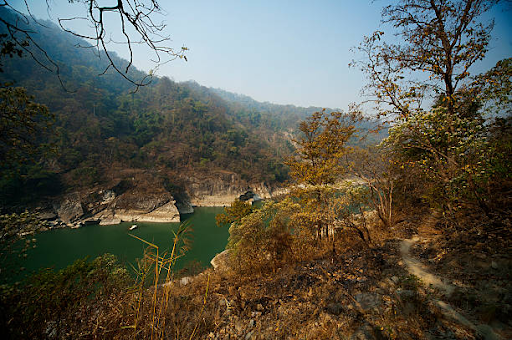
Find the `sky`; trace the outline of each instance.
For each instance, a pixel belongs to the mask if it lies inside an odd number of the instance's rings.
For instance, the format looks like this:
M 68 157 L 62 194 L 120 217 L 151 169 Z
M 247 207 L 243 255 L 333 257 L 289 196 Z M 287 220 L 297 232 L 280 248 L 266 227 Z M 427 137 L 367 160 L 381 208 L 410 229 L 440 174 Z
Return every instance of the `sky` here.
M 167 26 L 164 34 L 171 36 L 170 46 L 179 50 L 183 45 L 189 49 L 186 54 L 188 61 L 177 59 L 162 66 L 156 71 L 158 76 L 166 76 L 176 81 L 193 80 L 204 86 L 218 88 L 250 96 L 259 101 L 266 101 L 278 104 L 288 104 L 346 109 L 351 102 L 361 102 L 361 90 L 365 83 L 364 73 L 348 66 L 351 61 L 362 57 L 351 51 L 364 37 L 379 29 L 389 32 L 388 27 L 382 26 L 380 19 L 381 8 L 389 2 L 382 0 L 223 0 L 159 0 L 165 15 L 156 21 L 164 20 Z M 497 19 L 488 56 L 476 69 L 483 71 L 494 65 L 498 60 L 512 56 L 512 11 L 510 4 L 489 13 Z M 81 4 L 70 5 L 67 0 L 49 0 L 50 12 L 43 0 L 28 0 L 32 13 L 39 18 L 49 18 L 67 17 L 84 10 Z M 136 67 L 147 72 L 155 67 L 146 51 L 135 49 L 134 63 Z M 112 45 L 121 57 L 129 56 L 120 45 Z M 13 0 L 23 6 L 22 0 Z

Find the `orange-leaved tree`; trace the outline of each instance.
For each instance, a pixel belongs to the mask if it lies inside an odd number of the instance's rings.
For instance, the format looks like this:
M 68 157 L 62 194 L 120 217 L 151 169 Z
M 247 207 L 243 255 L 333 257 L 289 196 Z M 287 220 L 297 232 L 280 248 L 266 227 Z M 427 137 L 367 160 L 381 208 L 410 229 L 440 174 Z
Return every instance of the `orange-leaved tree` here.
M 327 237 L 333 233 L 329 231 L 337 217 L 335 211 L 338 209 L 333 209 L 336 194 L 334 190 L 327 186 L 338 182 L 347 171 L 348 163 L 343 160 L 353 149 L 348 143 L 357 131 L 356 124 L 364 118 L 357 112 L 346 113 L 335 111 L 328 114 L 325 109 L 315 113 L 305 121 L 301 122 L 299 127 L 300 133 L 299 137 L 295 139 L 296 147 L 295 155 L 287 161 L 292 179 L 300 186 L 292 193 L 300 199 L 303 211 L 307 217 L 309 227 L 315 231 L 318 238 Z

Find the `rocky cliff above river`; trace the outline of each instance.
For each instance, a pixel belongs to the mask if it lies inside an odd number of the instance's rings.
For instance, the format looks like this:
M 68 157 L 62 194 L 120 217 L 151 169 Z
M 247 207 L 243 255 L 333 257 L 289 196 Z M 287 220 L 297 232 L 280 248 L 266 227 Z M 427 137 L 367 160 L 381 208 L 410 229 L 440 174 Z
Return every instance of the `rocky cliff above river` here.
M 54 203 L 53 208 L 57 215 L 53 215 L 47 211 L 39 216 L 59 217 L 56 222 L 59 220 L 68 225 L 75 225 L 99 222 L 101 225 L 113 224 L 117 224 L 123 221 L 138 222 L 180 222 L 180 214 L 176 206 L 176 202 L 171 194 L 164 191 L 156 191 L 152 192 L 142 191 L 137 188 L 124 193 L 117 193 L 111 189 L 95 191 L 87 193 L 81 193 L 77 192 L 66 195 L 60 203 Z
M 54 226 L 66 225 L 74 227 L 91 223 L 98 223 L 102 225 L 117 224 L 123 222 L 160 222 L 167 223 L 180 221 L 180 214 L 186 214 L 193 213 L 193 206 L 226 206 L 236 199 L 251 200 L 268 199 L 281 192 L 267 186 L 263 183 L 249 184 L 233 173 L 225 171 L 219 171 L 204 176 L 194 175 L 187 178 L 183 190 L 173 196 L 162 182 L 158 180 L 151 174 L 144 172 L 132 173 L 124 179 L 119 180 L 109 187 L 97 188 L 87 191 L 77 191 L 55 199 L 52 204 L 38 210 L 41 218 L 51 220 Z
M 250 192 L 255 193 L 255 199 L 269 199 L 282 192 L 272 188 L 263 183 L 254 183 L 250 184 L 240 179 L 239 175 L 225 171 L 218 171 L 210 176 L 201 178 L 195 176 L 189 177 L 189 184 L 187 190 L 190 197 L 191 204 L 194 206 L 225 206 L 229 205 L 236 199 L 240 199 L 245 193 Z

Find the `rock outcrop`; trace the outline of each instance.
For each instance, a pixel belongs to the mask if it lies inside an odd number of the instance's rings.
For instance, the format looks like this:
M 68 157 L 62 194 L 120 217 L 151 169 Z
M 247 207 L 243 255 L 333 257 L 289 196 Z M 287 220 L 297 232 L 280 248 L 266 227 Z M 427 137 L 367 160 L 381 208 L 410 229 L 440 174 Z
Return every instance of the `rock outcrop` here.
M 178 210 L 175 205 L 175 201 L 169 201 L 169 202 L 153 210 L 127 209 L 122 209 L 116 210 L 113 216 L 114 219 L 119 219 L 123 221 L 153 222 L 169 223 L 174 222 L 180 222 L 180 215 Z
M 84 215 L 84 211 L 79 193 L 73 193 L 64 197 L 64 200 L 58 205 L 54 207 L 59 217 L 63 222 L 67 223 L 71 223 L 76 221 L 80 219 Z
M 95 190 L 87 192 L 76 192 L 65 196 L 61 201 L 53 204 L 53 210 L 58 216 L 57 223 L 75 227 L 86 224 L 87 221 L 97 221 L 101 225 L 119 224 L 123 221 L 156 222 L 168 223 L 180 221 L 180 215 L 173 196 L 163 188 L 157 185 L 148 185 L 147 181 L 138 181 L 135 177 L 130 180 L 125 179 L 108 189 Z
M 268 199 L 279 193 L 263 183 L 249 184 L 241 179 L 237 174 L 225 171 L 218 171 L 209 176 L 204 178 L 190 177 L 187 189 L 188 193 L 191 198 L 191 204 L 194 206 L 225 206 L 229 205 L 236 199 L 250 191 L 257 195 L 261 199 Z
M 142 192 L 136 188 L 132 190 L 124 193 L 110 200 L 104 210 L 95 215 L 96 218 L 101 220 L 100 225 L 113 224 L 118 221 L 158 222 L 165 223 L 180 222 L 180 214 L 176 206 L 173 198 L 169 193 L 161 191 L 152 193 Z
M 229 257 L 231 250 L 227 249 L 222 252 L 216 255 L 210 262 L 215 271 L 221 271 L 219 272 L 227 271 L 229 268 Z
M 190 201 L 189 200 L 187 201 L 176 201 L 176 204 L 175 204 L 180 214 L 190 214 L 194 213 L 194 209 Z
M 180 222 L 180 214 L 189 214 L 194 212 L 194 206 L 228 206 L 236 199 L 252 201 L 271 198 L 280 192 L 275 190 L 263 183 L 249 184 L 234 173 L 227 171 L 217 171 L 201 177 L 198 173 L 190 176 L 182 186 L 180 191 L 171 193 L 158 177 L 143 171 L 133 171 L 127 176 L 110 187 L 68 194 L 59 201 L 53 203 L 53 207 L 44 212 L 53 220 L 55 215 L 55 226 L 79 226 L 90 220 L 98 220 L 100 225 L 107 225 L 118 224 L 123 221 L 138 222 Z

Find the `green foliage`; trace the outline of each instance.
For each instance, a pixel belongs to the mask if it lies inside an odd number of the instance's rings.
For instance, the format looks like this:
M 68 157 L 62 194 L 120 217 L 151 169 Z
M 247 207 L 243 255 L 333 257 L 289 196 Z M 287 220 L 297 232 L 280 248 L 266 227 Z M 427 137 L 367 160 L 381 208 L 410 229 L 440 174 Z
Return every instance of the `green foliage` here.
M 8 34 L 2 33 L 0 35 L 0 73 L 3 72 L 3 58 L 8 57 L 12 58 L 15 56 L 21 57 L 23 55 L 23 51 L 21 47 L 26 47 L 28 43 L 22 42 L 20 47 L 11 39 L 10 39 Z
M 307 228 L 310 234 L 314 235 L 315 239 L 334 239 L 335 227 L 338 232 L 346 228 L 351 228 L 357 231 L 362 240 L 366 243 L 370 240 L 366 229 L 366 236 L 355 223 L 355 217 L 358 212 L 361 216 L 369 203 L 370 193 L 367 187 L 353 183 L 350 181 L 339 182 L 336 186 L 310 186 L 293 190 L 292 195 L 297 198 L 301 208 L 296 213 L 294 217 L 303 228 Z M 367 227 L 363 225 L 363 230 Z
M 385 42 L 383 31 L 376 31 L 372 36 L 366 37 L 358 49 L 367 59 L 351 63 L 359 67 L 368 75 L 369 82 L 366 89 L 378 106 L 378 112 L 382 115 L 395 114 L 405 119 L 417 111 L 421 111 L 425 96 L 441 95 L 445 102 L 449 114 L 454 116 L 463 86 L 469 83 L 471 66 L 485 57 L 493 26 L 493 21 L 485 23 L 481 16 L 500 1 L 488 1 L 472 0 L 454 1 L 402 0 L 384 7 L 382 13 L 383 22 L 394 26 L 400 39 L 398 43 Z
M 237 223 L 232 223 L 229 230 L 230 234 L 227 248 L 232 249 L 232 262 L 235 269 L 248 273 L 256 272 L 263 273 L 277 268 L 287 263 L 309 259 L 319 254 L 321 248 L 327 244 L 334 250 L 337 235 L 345 230 L 354 230 L 366 245 L 370 240 L 369 232 L 364 222 L 364 209 L 367 204 L 369 193 L 367 187 L 356 185 L 350 182 L 346 182 L 338 186 L 313 186 L 295 189 L 285 198 L 280 201 L 267 201 L 262 207 L 243 217 Z M 360 215 L 355 216 L 358 211 Z
M 489 125 L 488 134 L 489 132 L 488 143 L 488 153 L 491 157 L 487 159 L 489 165 L 489 169 L 493 177 L 493 180 L 500 179 L 504 181 L 510 181 L 512 176 L 512 163 L 509 156 L 512 155 L 512 114 L 505 117 L 498 117 Z
M 500 178 L 497 174 L 505 169 L 510 157 L 503 153 L 507 148 L 505 138 L 502 143 L 492 137 L 490 116 L 497 114 L 501 115 L 510 110 L 511 64 L 509 59 L 498 62 L 496 66 L 487 72 L 471 78 L 470 70 L 474 63 L 485 58 L 493 24 L 482 22 L 482 15 L 498 2 L 470 0 L 436 2 L 421 0 L 410 1 L 401 1 L 383 8 L 383 20 L 397 27 L 402 38 L 399 44 L 388 43 L 383 40 L 384 32 L 375 32 L 373 36 L 365 38 L 359 49 L 368 59 L 357 63 L 369 76 L 370 81 L 367 88 L 378 105 L 378 114 L 386 115 L 393 112 L 393 126 L 383 144 L 391 162 L 389 177 L 397 187 L 389 196 L 388 203 L 393 199 L 418 203 L 420 199 L 434 207 L 439 208 L 453 216 L 454 212 L 464 207 L 476 207 L 489 216 L 497 206 L 492 188 L 507 185 L 508 175 Z M 437 98 L 431 108 L 425 108 L 425 97 Z
M 109 301 L 126 288 L 131 281 L 127 272 L 112 254 L 105 254 L 92 261 L 78 260 L 73 264 L 64 269 L 57 272 L 49 269 L 44 270 L 30 277 L 22 287 L 9 289 L 2 291 L 0 307 L 4 315 L 15 315 L 11 322 L 3 324 L 11 338 L 41 338 L 52 337 L 59 338 L 80 336 L 74 332 L 81 331 L 91 331 L 80 327 L 80 320 L 89 318 L 87 314 L 108 307 Z
M 230 225 L 234 223 L 236 224 L 240 222 L 244 217 L 252 213 L 254 209 L 249 202 L 242 201 L 238 200 L 233 201 L 229 207 L 224 207 L 224 214 L 218 214 L 215 218 L 217 226 L 221 227 L 225 225 Z
M 416 115 L 390 129 L 390 136 L 385 142 L 392 150 L 396 164 L 401 168 L 417 174 L 417 183 L 428 183 L 424 188 L 423 196 L 434 206 L 455 209 L 463 204 L 470 204 L 482 208 L 486 213 L 490 209 L 492 194 L 489 190 L 491 183 L 506 180 L 510 175 L 504 173 L 508 170 L 509 156 L 502 152 L 507 148 L 506 139 L 491 141 L 490 126 L 485 124 L 481 118 L 475 117 L 449 117 L 446 109 L 438 108 L 431 111 Z M 447 120 L 451 120 L 451 124 L 446 124 Z
M 300 207 L 292 199 L 287 199 L 280 202 L 266 202 L 264 206 L 243 217 L 240 222 L 231 224 L 229 231 L 230 235 L 227 248 L 233 249 L 232 258 L 237 269 L 243 272 L 249 272 L 254 271 L 263 272 L 275 269 L 292 258 L 293 251 L 297 248 L 292 245 L 299 238 L 294 238 L 294 234 L 300 234 L 299 229 L 292 221 L 292 214 Z
M 26 89 L 19 87 L 12 87 L 9 86 L 0 88 L 0 163 L 2 164 L 0 169 L 4 172 L 10 170 L 16 170 L 19 166 L 32 160 L 37 156 L 42 157 L 45 145 L 42 146 L 39 139 L 45 130 L 50 127 L 53 117 L 46 106 L 34 102 L 32 97 L 28 95 Z
M 310 116 L 315 112 L 322 111 L 322 107 L 311 107 L 305 108 L 292 105 L 279 105 L 266 102 L 260 102 L 256 101 L 250 97 L 240 94 L 236 94 L 219 89 L 212 89 L 214 93 L 224 99 L 239 120 L 246 126 L 252 126 L 254 130 L 262 127 L 278 131 L 286 131 L 291 127 L 295 128 L 299 122 Z M 188 82 L 189 86 L 200 89 L 200 86 L 196 83 L 192 82 Z
M 0 81 L 16 82 L 36 97 L 38 102 L 45 103 L 55 117 L 55 133 L 40 137 L 37 141 L 56 145 L 56 156 L 50 157 L 44 166 L 69 174 L 62 177 L 66 186 L 89 186 L 115 177 L 118 168 L 158 168 L 178 173 L 193 170 L 227 170 L 235 172 L 247 181 L 283 182 L 288 179 L 287 167 L 282 164 L 282 159 L 290 153 L 291 147 L 282 131 L 273 129 L 274 123 L 261 124 L 262 120 L 255 118 L 248 121 L 240 112 L 209 89 L 188 83 L 178 84 L 167 78 L 155 79 L 151 85 L 141 88 L 135 93 L 129 92 L 130 86 L 115 72 L 108 71 L 98 78 L 108 64 L 88 49 L 73 49 L 68 46 L 84 43 L 78 39 L 65 35 L 48 22 L 47 27 L 39 26 L 33 27 L 35 41 L 61 66 L 60 77 L 68 91 L 63 90 L 58 77 L 52 75 L 35 63 L 33 59 L 15 57 L 4 61 L 4 73 L 0 75 Z M 129 78 L 140 79 L 145 75 L 131 67 Z M 277 119 L 277 114 L 268 112 L 268 120 Z
M 91 186 L 96 183 L 99 179 L 98 171 L 96 168 L 92 167 L 80 167 L 82 168 L 77 168 L 72 170 L 70 173 L 71 177 L 73 181 L 81 185 L 86 185 Z
M 511 98 L 510 94 L 512 90 L 512 58 L 507 58 L 497 62 L 495 66 L 488 71 L 482 74 L 476 76 L 471 88 L 471 94 L 475 96 L 480 102 L 485 103 L 487 112 L 495 111 L 498 114 L 502 114 L 504 110 L 508 114 L 512 113 L 510 111 Z
M 16 213 L 0 215 L 0 270 L 1 278 L 0 283 L 5 283 L 13 273 L 19 272 L 21 266 L 20 263 L 15 263 L 10 261 L 15 253 L 22 260 L 26 255 L 28 248 L 35 247 L 36 239 L 32 236 L 46 227 L 46 223 L 33 214 L 26 211 L 19 214 Z
M 337 217 L 337 209 L 340 202 L 337 189 L 333 186 L 321 185 L 316 186 L 310 186 L 303 188 L 296 188 L 292 193 L 293 196 L 297 198 L 301 208 L 296 212 L 295 217 L 303 227 L 308 229 L 311 234 L 317 238 L 326 237 L 328 234 L 328 229 L 333 223 Z
M 365 149 L 360 148 L 354 153 L 352 170 L 356 176 L 364 181 L 364 185 L 367 189 L 367 197 L 365 201 L 370 208 L 376 211 L 379 218 L 385 227 L 391 227 L 394 223 L 395 218 L 394 213 L 394 199 L 396 196 L 395 189 L 397 177 L 396 170 L 390 157 L 389 150 L 382 145 L 376 146 L 372 146 Z

